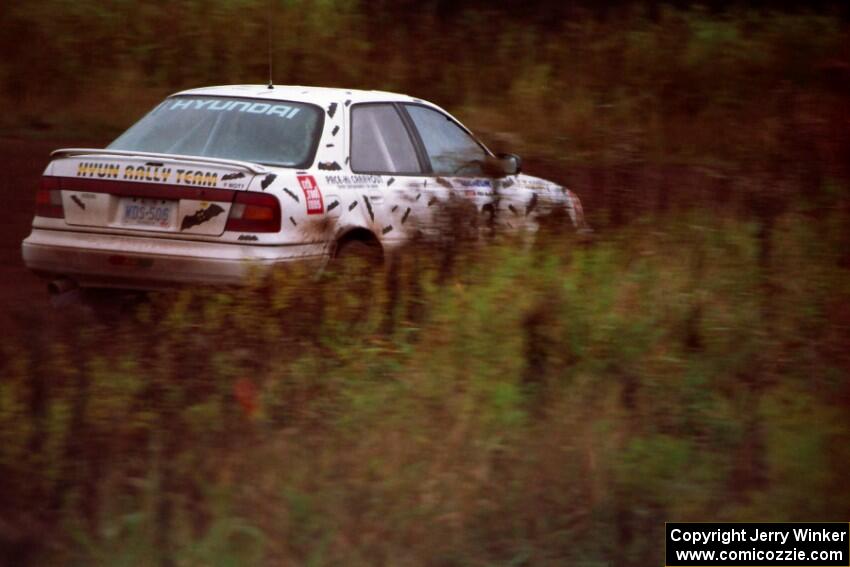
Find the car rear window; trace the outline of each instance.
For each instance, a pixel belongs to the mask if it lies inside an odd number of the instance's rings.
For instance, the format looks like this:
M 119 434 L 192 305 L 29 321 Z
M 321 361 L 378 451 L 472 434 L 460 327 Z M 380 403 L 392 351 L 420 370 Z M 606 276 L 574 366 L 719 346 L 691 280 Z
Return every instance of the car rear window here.
M 182 96 L 168 98 L 109 145 L 109 149 L 199 156 L 234 159 L 284 167 L 306 168 L 312 163 L 318 143 L 324 115 L 319 107 L 309 104 L 285 101 L 203 96 Z

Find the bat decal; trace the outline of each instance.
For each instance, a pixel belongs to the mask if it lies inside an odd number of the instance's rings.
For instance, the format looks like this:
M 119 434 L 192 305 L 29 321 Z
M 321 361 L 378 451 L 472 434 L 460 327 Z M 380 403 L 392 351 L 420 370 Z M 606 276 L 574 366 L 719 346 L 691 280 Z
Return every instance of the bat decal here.
M 329 117 L 333 118 L 335 114 L 337 107 L 337 103 L 333 102 L 335 103 L 331 103 L 327 111 Z
M 374 213 L 369 199 L 368 196 L 364 195 L 363 198 L 365 203 L 367 207 L 368 212 L 372 221 L 374 221 Z
M 394 177 L 391 177 L 387 182 L 387 186 L 389 186 L 393 184 L 395 180 Z
M 382 229 L 382 234 L 386 234 L 392 231 L 393 229 L 392 225 L 385 227 Z
M 332 135 L 335 136 L 338 132 L 340 128 L 338 125 L 334 127 L 332 131 Z
M 409 215 L 410 215 L 411 209 L 409 206 L 402 217 L 401 222 L 403 224 L 405 223 Z
M 328 212 L 335 208 L 339 205 L 339 201 L 335 200 L 327 206 L 326 211 L 327 212 Z
M 511 204 L 509 204 L 508 207 L 511 212 L 515 215 L 518 215 L 518 212 L 515 207 Z
M 342 169 L 338 163 L 334 161 L 335 162 L 320 162 L 318 165 L 318 169 L 322 170 L 331 171 L 338 171 Z
M 358 201 L 354 201 L 349 205 L 348 210 L 351 211 L 358 205 Z
M 85 210 L 86 206 L 84 202 L 77 196 L 72 194 L 71 198 L 74 203 L 78 205 L 81 209 Z
M 238 179 L 245 177 L 245 174 L 241 172 L 236 172 L 232 173 L 226 174 L 225 175 L 221 177 L 222 181 L 228 181 Z
M 271 173 L 267 175 L 266 176 L 261 183 L 261 187 L 263 190 L 267 189 L 276 178 L 278 176 L 275 174 Z
M 291 215 L 289 218 L 289 219 L 293 225 L 293 226 L 297 226 L 297 222 L 295 220 Z
M 527 216 L 534 210 L 538 203 L 538 197 L 537 192 L 533 193 L 532 197 L 527 207 L 526 212 L 526 216 Z
M 182 231 L 204 223 L 214 218 L 224 212 L 224 208 L 214 203 L 207 207 L 200 209 L 191 215 L 185 215 L 182 221 L 180 230 Z
M 294 193 L 287 188 L 284 187 L 283 190 L 291 197 L 295 200 L 295 201 L 300 203 L 300 198 Z
M 436 180 L 437 183 L 446 188 L 451 189 L 453 188 L 452 183 L 447 180 L 441 177 L 437 177 Z
M 398 208 L 398 205 L 394 205 L 391 210 L 391 212 L 395 212 Z

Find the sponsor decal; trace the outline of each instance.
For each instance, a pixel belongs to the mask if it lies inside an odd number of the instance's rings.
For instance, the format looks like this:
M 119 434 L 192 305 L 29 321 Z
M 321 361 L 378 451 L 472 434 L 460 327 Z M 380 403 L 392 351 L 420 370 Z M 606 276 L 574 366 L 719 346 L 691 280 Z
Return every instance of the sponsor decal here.
M 159 166 L 136 166 L 128 165 L 124 167 L 122 178 L 126 180 L 141 181 L 149 181 L 163 183 L 167 182 L 172 175 L 172 169 Z
M 198 170 L 188 170 L 176 169 L 174 181 L 178 184 L 215 187 L 218 181 L 218 173 Z
M 126 165 L 122 167 L 116 164 L 97 162 L 82 162 L 77 165 L 76 177 L 111 179 L 120 179 L 132 181 L 140 181 L 160 183 L 169 183 L 183 185 L 213 187 L 217 186 L 219 179 L 219 174 L 215 172 L 199 170 L 176 169 L 159 165 Z
M 329 185 L 335 185 L 341 188 L 349 188 L 353 189 L 360 188 L 373 188 L 379 186 L 383 177 L 376 175 L 324 175 L 324 182 Z
M 468 179 L 466 180 L 459 180 L 460 185 L 464 188 L 462 191 L 465 197 L 473 198 L 477 196 L 480 197 L 492 197 L 495 193 L 491 181 L 486 179 Z
M 110 179 L 118 179 L 120 172 L 120 166 L 116 164 L 96 162 L 82 162 L 78 164 L 76 175 L 78 177 L 90 177 Z
M 223 100 L 225 99 L 202 99 L 176 98 L 165 107 L 169 110 L 196 110 L 227 111 L 234 111 L 273 116 L 278 116 L 285 119 L 291 119 L 301 110 L 287 105 L 258 102 Z
M 518 182 L 518 186 L 528 189 L 532 190 L 541 191 L 549 191 L 549 184 L 547 184 L 541 180 L 534 179 L 530 180 L 526 179 L 520 179 Z
M 200 209 L 191 215 L 185 215 L 182 221 L 180 230 L 182 231 L 204 223 L 224 212 L 224 209 L 220 206 L 213 203 L 208 206 L 208 207 Z
M 460 180 L 460 184 L 464 187 L 483 187 L 490 188 L 492 185 L 490 181 L 485 179 L 474 179 L 472 180 Z
M 310 175 L 298 175 L 297 178 L 305 196 L 306 206 L 308 215 L 317 214 L 322 214 L 324 210 L 322 195 L 314 177 Z

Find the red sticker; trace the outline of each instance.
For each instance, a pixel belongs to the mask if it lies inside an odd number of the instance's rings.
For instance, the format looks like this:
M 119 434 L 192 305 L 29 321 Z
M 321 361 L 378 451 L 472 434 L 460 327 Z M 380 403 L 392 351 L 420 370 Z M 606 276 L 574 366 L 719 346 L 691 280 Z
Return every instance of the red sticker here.
M 322 194 L 313 176 L 307 175 L 298 175 L 297 177 L 305 196 L 307 211 L 308 214 L 322 214 L 324 210 Z

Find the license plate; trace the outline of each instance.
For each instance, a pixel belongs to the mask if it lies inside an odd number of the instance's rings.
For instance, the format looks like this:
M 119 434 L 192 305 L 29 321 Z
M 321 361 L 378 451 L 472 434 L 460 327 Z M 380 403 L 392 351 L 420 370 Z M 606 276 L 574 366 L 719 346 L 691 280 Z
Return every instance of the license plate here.
M 161 230 L 175 227 L 178 207 L 178 202 L 171 200 L 135 198 L 122 198 L 120 204 L 121 224 L 125 226 L 152 228 Z

